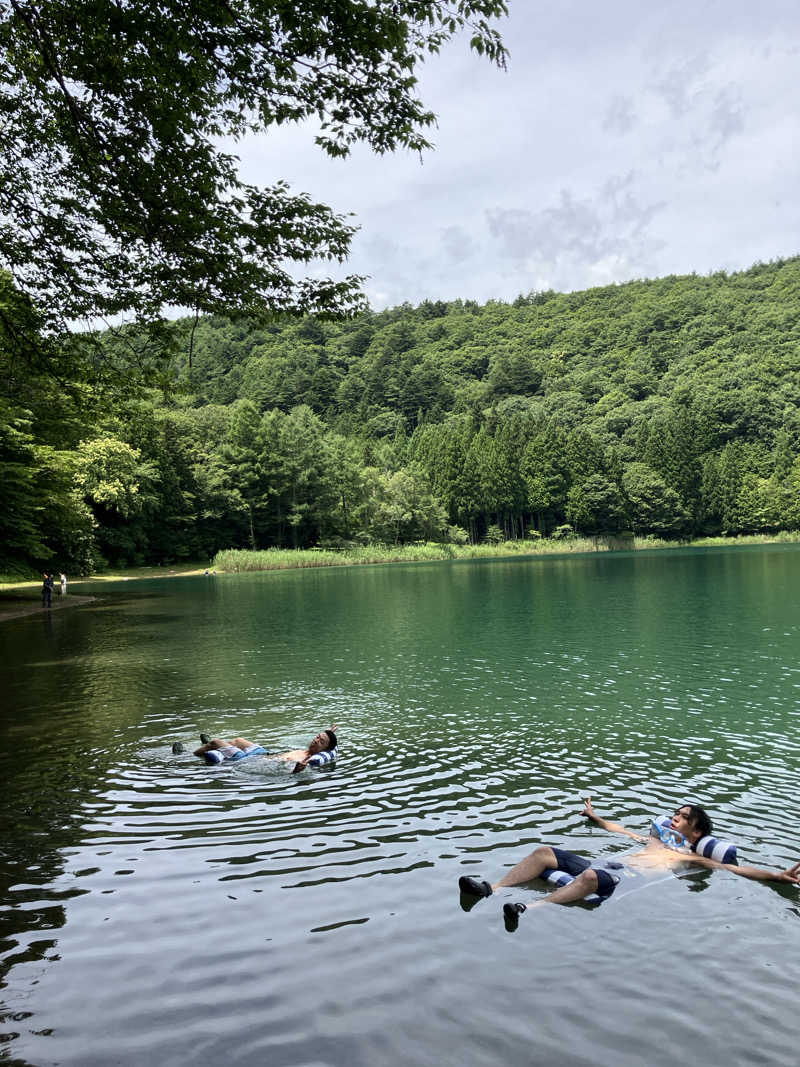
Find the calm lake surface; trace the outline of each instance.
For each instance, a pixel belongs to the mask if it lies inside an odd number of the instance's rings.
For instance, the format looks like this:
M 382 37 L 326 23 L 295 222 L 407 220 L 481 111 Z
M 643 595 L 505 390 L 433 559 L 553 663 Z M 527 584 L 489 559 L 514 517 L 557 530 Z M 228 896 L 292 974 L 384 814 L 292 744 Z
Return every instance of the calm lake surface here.
M 464 872 L 495 878 L 540 842 L 596 856 L 623 855 L 631 842 L 591 827 L 579 816 L 581 795 L 591 794 L 598 811 L 645 832 L 648 818 L 689 799 L 705 804 L 746 863 L 785 867 L 800 858 L 800 550 L 793 546 L 303 571 L 75 586 L 100 598 L 92 605 L 0 624 L 0 770 L 3 792 L 1 1061 L 39 1067 L 210 1065 L 528 1065 L 796 1064 L 800 1045 L 800 889 L 752 882 L 725 872 L 661 876 L 596 908 L 585 905 L 533 909 L 508 933 L 500 909 L 507 899 L 539 899 L 543 884 L 502 892 L 464 912 L 456 885 Z M 275 750 L 301 744 L 335 720 L 343 756 L 331 769 L 292 776 L 286 766 L 259 759 L 210 769 L 190 754 L 201 730 L 223 737 L 241 734 Z M 171 755 L 176 739 L 186 743 L 187 755 Z

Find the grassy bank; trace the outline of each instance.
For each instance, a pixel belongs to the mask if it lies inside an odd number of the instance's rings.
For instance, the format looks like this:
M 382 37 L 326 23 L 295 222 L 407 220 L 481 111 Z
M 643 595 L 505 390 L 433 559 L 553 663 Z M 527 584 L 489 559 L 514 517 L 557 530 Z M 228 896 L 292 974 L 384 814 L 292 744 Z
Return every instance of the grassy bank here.
M 490 558 L 576 551 L 591 551 L 593 546 L 591 541 L 571 542 L 552 542 L 546 547 L 530 541 L 518 541 L 492 545 L 456 545 L 425 542 L 416 544 L 392 546 L 379 544 L 339 550 L 307 549 L 290 550 L 284 549 L 270 549 L 258 551 L 242 550 L 225 550 L 216 555 L 213 566 L 218 571 L 237 573 L 255 571 L 404 562 L 421 562 L 464 559 Z
M 377 545 L 339 550 L 305 549 L 270 549 L 258 551 L 242 550 L 225 550 L 218 553 L 212 564 L 217 572 L 237 573 L 256 571 L 401 562 L 417 562 L 553 555 L 621 550 L 669 549 L 693 547 L 736 546 L 776 543 L 800 543 L 800 532 L 770 535 L 706 538 L 688 542 L 665 541 L 648 538 L 578 538 L 566 540 L 512 541 L 494 545 L 460 545 L 429 543 L 397 546 Z
M 507 557 L 559 555 L 602 551 L 659 549 L 670 550 L 698 547 L 742 546 L 781 543 L 800 543 L 800 531 L 764 535 L 705 538 L 687 542 L 666 541 L 651 538 L 607 539 L 576 538 L 567 540 L 512 541 L 494 545 L 460 545 L 429 543 L 397 546 L 374 545 L 343 550 L 306 549 L 225 550 L 218 553 L 210 566 L 218 573 L 234 573 L 319 567 L 471 559 L 494 559 Z M 101 573 L 69 580 L 69 590 L 77 589 L 82 583 L 189 576 L 204 573 L 208 565 L 199 561 L 168 566 L 147 566 L 107 570 Z M 42 577 L 23 578 L 18 574 L 0 573 L 0 600 L 14 596 L 38 601 Z

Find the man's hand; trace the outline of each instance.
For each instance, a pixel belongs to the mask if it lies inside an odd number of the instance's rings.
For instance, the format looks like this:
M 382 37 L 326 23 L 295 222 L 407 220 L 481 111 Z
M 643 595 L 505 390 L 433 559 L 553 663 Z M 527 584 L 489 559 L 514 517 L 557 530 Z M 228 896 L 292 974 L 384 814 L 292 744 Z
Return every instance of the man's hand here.
M 598 817 L 594 811 L 592 804 L 591 797 L 586 797 L 584 800 L 584 808 L 581 814 L 585 817 L 590 819 L 593 821 L 597 821 Z
M 296 762 L 292 772 L 294 774 L 298 773 L 306 768 L 309 758 L 308 756 L 303 759 Z
M 793 866 L 781 872 L 775 874 L 772 880 L 782 882 L 786 882 L 792 884 L 800 884 L 800 863 L 798 863 Z

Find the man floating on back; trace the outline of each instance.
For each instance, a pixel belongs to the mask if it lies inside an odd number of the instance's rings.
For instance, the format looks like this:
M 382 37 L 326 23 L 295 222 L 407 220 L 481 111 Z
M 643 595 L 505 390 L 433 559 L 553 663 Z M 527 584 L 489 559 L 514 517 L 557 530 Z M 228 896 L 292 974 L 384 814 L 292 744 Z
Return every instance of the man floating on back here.
M 209 763 L 218 763 L 241 760 L 246 757 L 257 755 L 269 756 L 282 761 L 294 763 L 293 773 L 298 773 L 307 767 L 313 760 L 316 764 L 328 761 L 320 758 L 323 754 L 333 754 L 337 748 L 336 724 L 315 736 L 306 748 L 292 750 L 281 753 L 270 753 L 261 746 L 241 737 L 237 737 L 229 741 L 208 738 L 206 734 L 201 734 L 201 745 L 193 754 L 204 759 Z
M 506 903 L 503 908 L 507 928 L 515 929 L 521 913 L 539 905 L 553 903 L 563 904 L 592 897 L 607 900 L 626 876 L 690 865 L 708 868 L 722 868 L 749 879 L 800 885 L 800 862 L 783 871 L 767 870 L 720 861 L 696 851 L 699 844 L 711 839 L 712 822 L 703 808 L 688 804 L 681 805 L 670 819 L 654 821 L 649 838 L 633 832 L 620 824 L 600 817 L 593 809 L 591 798 L 586 798 L 582 814 L 604 829 L 623 834 L 645 844 L 644 849 L 625 856 L 624 861 L 602 860 L 595 863 L 570 851 L 547 846 L 538 847 L 497 882 L 493 883 L 465 875 L 458 880 L 467 911 L 478 898 L 491 896 L 496 889 L 520 885 L 542 877 L 565 884 L 533 904 Z

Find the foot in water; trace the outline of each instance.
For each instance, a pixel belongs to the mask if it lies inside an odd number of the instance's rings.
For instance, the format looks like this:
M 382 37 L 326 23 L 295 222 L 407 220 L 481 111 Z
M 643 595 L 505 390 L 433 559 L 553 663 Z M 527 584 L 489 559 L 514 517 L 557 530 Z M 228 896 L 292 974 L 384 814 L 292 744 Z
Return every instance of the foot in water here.
M 519 903 L 506 903 L 503 907 L 504 921 L 507 932 L 513 932 L 517 929 L 519 922 L 519 917 L 526 909 L 526 905 Z
M 462 894 L 478 898 L 484 898 L 492 895 L 493 891 L 491 885 L 487 881 L 478 879 L 466 875 L 459 878 L 459 888 Z
M 172 753 L 178 755 L 176 754 L 181 754 L 184 752 L 184 748 L 183 744 L 179 742 L 175 742 L 172 746 Z
M 210 736 L 204 733 L 200 733 L 200 740 L 203 745 L 209 744 L 211 740 Z

